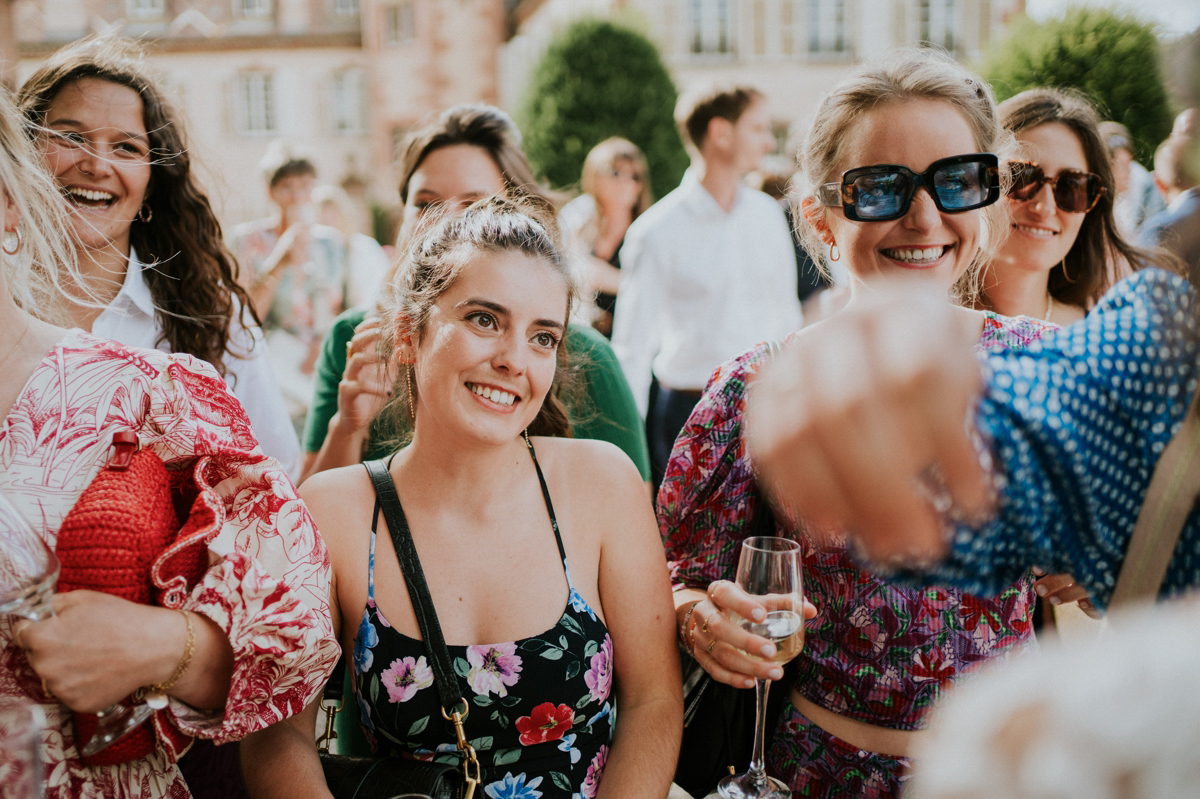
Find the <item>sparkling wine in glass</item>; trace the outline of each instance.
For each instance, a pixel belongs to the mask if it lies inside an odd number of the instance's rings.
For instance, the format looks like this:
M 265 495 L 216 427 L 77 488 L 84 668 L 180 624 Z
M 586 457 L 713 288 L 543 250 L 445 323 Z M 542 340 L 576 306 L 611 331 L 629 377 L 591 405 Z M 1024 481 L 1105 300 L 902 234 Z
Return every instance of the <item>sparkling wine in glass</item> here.
M 9 500 L 0 491 L 0 613 L 21 619 L 39 621 L 54 615 L 52 600 L 61 566 L 56 555 L 34 531 Z M 131 708 L 116 703 L 97 713 L 98 725 L 93 735 L 80 749 L 85 756 L 95 754 L 137 727 L 153 714 L 153 709 L 142 703 Z
M 737 584 L 761 603 L 768 613 L 762 621 L 733 617 L 738 624 L 750 632 L 768 639 L 775 644 L 776 654 L 770 658 L 759 658 L 781 664 L 788 662 L 802 650 L 804 639 L 804 626 L 800 547 L 795 541 L 779 537 L 751 537 L 743 542 L 736 575 Z M 769 680 L 757 679 L 756 684 L 756 724 L 752 758 L 747 773 L 723 778 L 718 786 L 718 793 L 726 799 L 790 799 L 792 793 L 784 783 L 766 775 L 764 767 L 766 708 Z

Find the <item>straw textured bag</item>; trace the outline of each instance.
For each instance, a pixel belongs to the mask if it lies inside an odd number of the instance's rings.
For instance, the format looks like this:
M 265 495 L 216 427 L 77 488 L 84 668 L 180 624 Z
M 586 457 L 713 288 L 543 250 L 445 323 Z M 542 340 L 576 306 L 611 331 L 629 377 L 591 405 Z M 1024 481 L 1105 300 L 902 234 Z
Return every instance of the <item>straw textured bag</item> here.
M 59 530 L 56 551 L 62 566 L 57 588 L 59 592 L 86 589 L 105 592 L 134 602 L 178 608 L 207 568 L 207 542 L 224 520 L 224 505 L 203 479 L 204 458 L 193 464 L 194 469 L 168 470 L 159 455 L 141 448 L 134 432 L 115 433 L 111 457 L 72 507 Z M 96 754 L 82 759 L 89 765 L 111 765 L 144 757 L 160 746 L 175 761 L 190 746 L 191 738 L 171 723 L 168 709 L 157 711 L 149 721 Z M 95 715 L 73 713 L 77 743 L 88 740 L 96 728 Z

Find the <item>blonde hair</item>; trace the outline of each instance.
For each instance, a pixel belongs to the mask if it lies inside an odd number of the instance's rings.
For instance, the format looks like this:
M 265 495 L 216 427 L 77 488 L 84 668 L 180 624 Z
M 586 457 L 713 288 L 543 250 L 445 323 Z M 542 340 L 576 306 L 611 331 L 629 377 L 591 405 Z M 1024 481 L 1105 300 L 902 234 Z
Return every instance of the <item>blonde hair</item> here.
M 586 156 L 582 169 L 580 186 L 583 192 L 594 196 L 595 181 L 603 170 L 614 168 L 623 161 L 629 162 L 641 179 L 642 190 L 633 211 L 633 218 L 636 218 L 653 204 L 654 200 L 649 181 L 649 171 L 647 162 L 643 153 L 634 143 L 621 137 L 610 137 L 595 145 Z
M 1013 137 L 999 127 L 993 94 L 983 80 L 945 55 L 927 49 L 897 51 L 881 62 L 864 66 L 846 78 L 822 99 L 798 157 L 799 170 L 794 184 L 792 199 L 794 215 L 803 246 L 826 275 L 825 246 L 812 224 L 803 223 L 802 203 L 809 198 L 815 199 L 816 187 L 839 178 L 834 172 L 843 159 L 849 132 L 865 115 L 887 104 L 915 100 L 933 100 L 949 103 L 961 113 L 968 124 L 978 151 L 996 153 L 1003 162 L 1013 148 Z M 970 300 L 977 292 L 977 276 L 980 265 L 989 261 L 999 245 L 1007 225 L 1007 211 L 1002 202 L 983 208 L 979 249 L 966 272 L 956 283 L 955 294 L 960 301 Z M 908 135 L 921 135 L 918 130 Z
M 38 318 L 54 324 L 69 325 L 68 301 L 101 307 L 104 303 L 86 292 L 80 297 L 77 290 L 69 293 L 65 286 L 80 287 L 85 285 L 77 263 L 68 209 L 53 178 L 44 170 L 42 158 L 25 127 L 33 127 L 21 117 L 8 92 L 0 92 L 0 186 L 5 196 L 15 207 L 19 214 L 20 247 L 15 254 L 3 253 L 0 258 L 8 291 L 18 306 Z M 5 234 L 4 246 L 10 250 L 16 243 L 16 237 Z

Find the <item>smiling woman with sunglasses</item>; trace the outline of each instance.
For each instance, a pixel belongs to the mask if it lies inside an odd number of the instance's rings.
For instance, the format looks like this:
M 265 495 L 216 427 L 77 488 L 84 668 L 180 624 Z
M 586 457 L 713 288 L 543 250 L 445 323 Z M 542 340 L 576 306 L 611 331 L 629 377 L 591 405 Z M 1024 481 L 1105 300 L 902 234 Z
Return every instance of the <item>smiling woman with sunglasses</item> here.
M 849 309 L 868 298 L 863 285 L 872 275 L 887 274 L 902 282 L 933 284 L 947 301 L 969 299 L 977 264 L 986 261 L 1004 221 L 998 168 L 1012 141 L 999 127 L 991 94 L 981 80 L 950 60 L 927 51 L 903 52 L 883 64 L 867 66 L 845 79 L 821 103 L 801 154 L 797 196 L 799 227 L 811 256 L 840 261 L 851 275 Z M 800 797 L 893 797 L 901 792 L 926 715 L 944 688 L 979 661 L 1011 654 L 1031 643 L 1032 584 L 1028 573 L 995 596 L 971 596 L 949 589 L 915 590 L 891 584 L 857 569 L 839 532 L 797 527 L 776 514 L 772 532 L 802 542 L 805 589 L 818 614 L 806 624 L 805 650 L 796 658 L 796 676 L 771 690 L 787 693 L 787 700 L 767 740 L 766 769 Z M 677 441 L 658 498 L 659 518 L 675 580 L 677 621 L 683 650 L 716 681 L 747 689 L 755 678 L 782 679 L 770 642 L 744 631 L 730 614 L 749 619 L 757 606 L 731 582 L 738 546 L 763 524 L 753 464 L 744 447 L 746 387 L 770 352 L 765 344 L 720 367 Z M 983 350 L 999 346 L 1019 349 L 1050 327 L 1037 321 L 954 307 Z M 797 342 L 816 335 L 830 320 L 817 323 L 790 337 Z M 858 417 L 853 422 L 867 430 L 884 420 Z M 857 478 L 869 485 L 873 476 L 867 469 Z
M 1053 89 L 1035 89 L 1018 94 L 999 105 L 1000 123 L 1017 137 L 1023 156 L 1006 164 L 1012 182 L 1007 197 L 1010 214 L 1010 235 L 982 277 L 981 306 L 1009 316 L 1025 315 L 1065 325 L 1080 319 L 1117 278 L 1149 263 L 1166 267 L 1154 254 L 1134 247 L 1121 238 L 1113 216 L 1114 180 L 1109 157 L 1098 127 L 1100 118 L 1084 99 Z

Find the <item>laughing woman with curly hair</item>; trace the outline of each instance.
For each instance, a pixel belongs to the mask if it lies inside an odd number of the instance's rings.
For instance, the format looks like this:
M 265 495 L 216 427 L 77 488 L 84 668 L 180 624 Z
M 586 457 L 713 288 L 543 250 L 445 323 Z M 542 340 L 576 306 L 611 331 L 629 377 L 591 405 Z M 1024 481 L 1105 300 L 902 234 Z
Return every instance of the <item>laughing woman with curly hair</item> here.
M 135 43 L 111 37 L 84 39 L 57 52 L 24 82 L 16 101 L 68 208 L 81 277 L 70 312 L 75 325 L 88 332 L 129 345 L 189 354 L 214 366 L 243 405 L 264 451 L 279 460 L 295 477 L 299 459 L 299 444 L 287 416 L 254 313 L 244 290 L 236 283 L 237 263 L 224 244 L 216 215 L 195 177 L 183 127 L 165 95 L 149 74 Z

